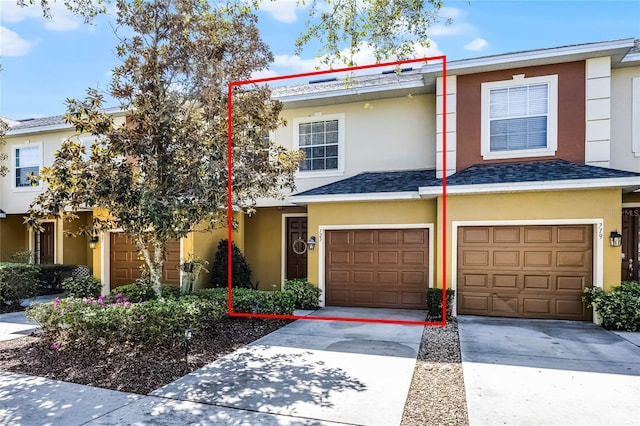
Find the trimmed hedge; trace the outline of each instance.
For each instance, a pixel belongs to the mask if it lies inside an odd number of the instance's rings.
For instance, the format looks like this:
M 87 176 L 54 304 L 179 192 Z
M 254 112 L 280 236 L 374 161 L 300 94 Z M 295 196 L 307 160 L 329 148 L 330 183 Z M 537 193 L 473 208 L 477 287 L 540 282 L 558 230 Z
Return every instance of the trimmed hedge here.
M 296 309 L 309 309 L 314 310 L 318 308 L 321 291 L 318 287 L 312 284 L 306 279 L 294 279 L 292 280 L 287 280 L 284 286 L 284 290 L 293 294 L 295 298 L 294 302 Z
M 233 312 L 246 313 L 287 315 L 292 315 L 295 309 L 295 295 L 290 292 L 284 291 L 263 291 L 241 288 L 233 288 Z M 226 309 L 227 303 L 227 288 L 216 288 L 214 289 L 204 289 L 195 291 L 192 296 L 219 302 L 223 304 Z
M 443 300 L 441 288 L 429 288 L 427 292 L 427 307 L 428 315 L 431 319 L 438 320 L 442 320 L 442 302 Z M 453 300 L 455 293 L 454 289 L 446 289 L 446 303 L 447 319 L 451 319 L 452 316 Z
M 227 287 L 228 283 L 228 240 L 224 239 L 219 242 L 210 275 L 210 283 L 212 287 Z M 232 241 L 232 286 L 235 288 L 253 288 L 251 281 L 251 270 L 239 248 Z
M 12 308 L 19 306 L 24 299 L 35 297 L 37 292 L 39 270 L 37 266 L 29 264 L 19 263 L 0 263 L 0 311 L 7 309 L 7 304 Z
M 102 286 L 99 280 L 96 279 L 92 276 L 87 276 L 83 277 L 67 277 L 62 283 L 62 287 L 67 297 L 74 297 L 78 298 L 87 297 L 98 297 L 100 294 Z
M 65 279 L 71 277 L 73 272 L 79 265 L 55 264 L 45 264 L 41 265 L 32 265 L 39 269 L 39 283 L 38 294 L 51 294 L 60 293 L 63 291 L 62 284 Z

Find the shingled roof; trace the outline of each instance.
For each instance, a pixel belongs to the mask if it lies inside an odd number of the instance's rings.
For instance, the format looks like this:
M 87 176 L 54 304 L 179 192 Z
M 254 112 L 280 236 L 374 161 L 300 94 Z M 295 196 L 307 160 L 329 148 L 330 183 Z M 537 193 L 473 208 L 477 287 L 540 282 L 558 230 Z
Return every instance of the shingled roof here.
M 18 124 L 11 125 L 10 130 L 33 129 L 40 127 L 50 126 L 55 125 L 64 125 L 63 114 L 54 116 L 38 118 L 23 120 L 18 120 Z
M 474 165 L 447 178 L 447 186 L 499 184 L 506 183 L 563 181 L 570 180 L 586 180 L 637 177 L 640 184 L 640 174 L 632 172 L 585 165 L 562 160 Z M 365 172 L 349 178 L 302 192 L 295 196 L 307 196 L 404 192 L 416 192 L 421 188 L 442 186 L 442 179 L 435 178 L 435 170 L 431 169 L 394 171 L 380 172 Z

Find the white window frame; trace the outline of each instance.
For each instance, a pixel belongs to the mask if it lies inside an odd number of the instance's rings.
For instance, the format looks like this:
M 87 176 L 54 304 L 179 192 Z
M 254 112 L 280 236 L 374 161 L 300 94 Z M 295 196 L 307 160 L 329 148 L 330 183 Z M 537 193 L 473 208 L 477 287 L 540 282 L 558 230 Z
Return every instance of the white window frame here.
M 16 185 L 17 170 L 16 163 L 16 156 L 17 150 L 25 148 L 30 148 L 35 146 L 39 148 L 40 154 L 39 159 L 40 159 L 38 167 L 39 167 L 39 174 L 43 167 L 43 142 L 28 142 L 18 145 L 11 145 L 11 170 L 12 188 L 13 192 L 27 192 L 38 191 L 42 189 L 42 182 L 38 181 L 38 186 L 28 186 L 22 187 Z
M 515 75 L 512 80 L 501 81 L 482 83 L 481 88 L 481 152 L 483 159 L 487 160 L 494 159 L 504 159 L 530 157 L 554 156 L 557 150 L 557 135 L 558 131 L 557 127 L 558 115 L 558 74 L 545 76 L 525 78 L 524 75 Z M 526 149 L 506 151 L 498 151 L 492 152 L 490 149 L 490 91 L 496 89 L 501 89 L 548 83 L 547 139 L 547 148 Z
M 340 176 L 344 175 L 345 165 L 345 113 L 337 114 L 317 114 L 306 117 L 293 119 L 293 149 L 296 150 L 302 149 L 299 145 L 299 128 L 300 124 L 310 123 L 314 122 L 338 120 L 338 168 L 327 170 L 309 170 L 311 171 L 299 170 L 296 174 L 297 178 L 327 177 Z

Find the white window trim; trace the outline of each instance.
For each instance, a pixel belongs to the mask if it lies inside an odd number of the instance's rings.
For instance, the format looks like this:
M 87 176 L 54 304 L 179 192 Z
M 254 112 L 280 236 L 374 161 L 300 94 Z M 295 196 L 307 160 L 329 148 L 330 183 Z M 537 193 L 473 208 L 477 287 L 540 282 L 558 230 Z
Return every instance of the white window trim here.
M 344 175 L 345 167 L 345 113 L 337 114 L 318 114 L 306 117 L 293 119 L 293 150 L 300 150 L 299 141 L 299 125 L 301 124 L 322 121 L 338 120 L 338 169 L 334 170 L 318 171 L 320 170 L 304 171 L 298 170 L 296 173 L 296 178 L 334 177 Z
M 61 241 L 64 235 L 62 231 L 62 223 L 59 224 L 56 219 L 44 219 L 40 221 L 43 223 L 54 223 L 54 263 L 63 263 L 63 259 L 58 259 L 58 242 Z M 31 263 L 36 264 L 40 264 L 39 260 L 36 256 L 36 249 L 35 238 L 39 233 L 35 231 L 33 227 L 28 227 L 28 248 L 31 253 L 30 255 Z
M 632 130 L 632 149 L 635 157 L 640 157 L 640 86 L 640 77 L 636 77 L 632 79 L 632 105 L 631 114 Z
M 526 78 L 521 75 L 516 75 L 510 80 L 482 83 L 481 88 L 481 152 L 483 159 L 487 160 L 492 159 L 503 159 L 548 156 L 554 156 L 557 150 L 557 134 L 558 130 L 557 126 L 558 116 L 558 75 L 551 75 Z M 500 89 L 535 84 L 544 83 L 548 84 L 549 90 L 548 96 L 547 129 L 547 148 L 491 152 L 490 149 L 490 91 L 494 89 Z
M 19 145 L 11 145 L 11 179 L 12 181 L 11 186 L 13 192 L 29 192 L 40 191 L 42 188 L 42 181 L 38 181 L 38 185 L 34 186 L 22 187 L 16 186 L 16 150 L 23 148 L 27 148 L 35 146 L 39 147 L 40 152 L 39 173 L 43 167 L 43 142 L 32 142 L 28 141 Z

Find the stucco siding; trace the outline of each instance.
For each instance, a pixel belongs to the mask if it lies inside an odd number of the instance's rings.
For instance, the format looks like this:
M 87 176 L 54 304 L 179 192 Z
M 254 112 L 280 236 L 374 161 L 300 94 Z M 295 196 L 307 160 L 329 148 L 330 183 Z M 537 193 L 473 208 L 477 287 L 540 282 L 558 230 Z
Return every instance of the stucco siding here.
M 635 153 L 632 144 L 632 124 L 634 120 L 633 115 L 634 113 L 637 121 L 640 116 L 640 111 L 633 111 L 633 79 L 636 78 L 640 79 L 640 67 L 631 67 L 627 68 L 612 69 L 611 88 L 611 158 L 610 163 L 612 168 L 640 172 L 640 148 Z M 640 95 L 637 101 L 637 108 L 640 109 Z M 640 131 L 640 125 L 637 130 Z M 640 138 L 640 134 L 636 137 Z
M 397 170 L 434 168 L 436 151 L 435 112 L 435 95 L 417 95 L 363 102 L 286 110 L 282 111 L 282 116 L 287 122 L 287 126 L 279 129 L 275 132 L 275 142 L 290 149 L 294 148 L 294 119 L 318 116 L 320 120 L 323 115 L 344 114 L 345 162 L 342 176 L 304 178 L 304 172 L 300 173 L 296 181 L 298 192 L 352 176 L 364 171 Z
M 93 251 L 96 249 L 90 249 L 87 236 L 70 236 L 64 235 L 62 242 L 62 262 L 66 264 L 85 265 L 92 267 L 93 263 Z M 79 218 L 71 222 L 64 223 L 64 231 L 77 232 L 81 226 L 86 226 L 91 225 L 91 213 L 87 212 L 79 212 Z
M 29 249 L 27 228 L 23 223 L 24 220 L 23 215 L 7 215 L 5 219 L 0 219 L 0 261 L 6 262 L 11 260 L 11 257 L 18 251 L 27 250 Z

